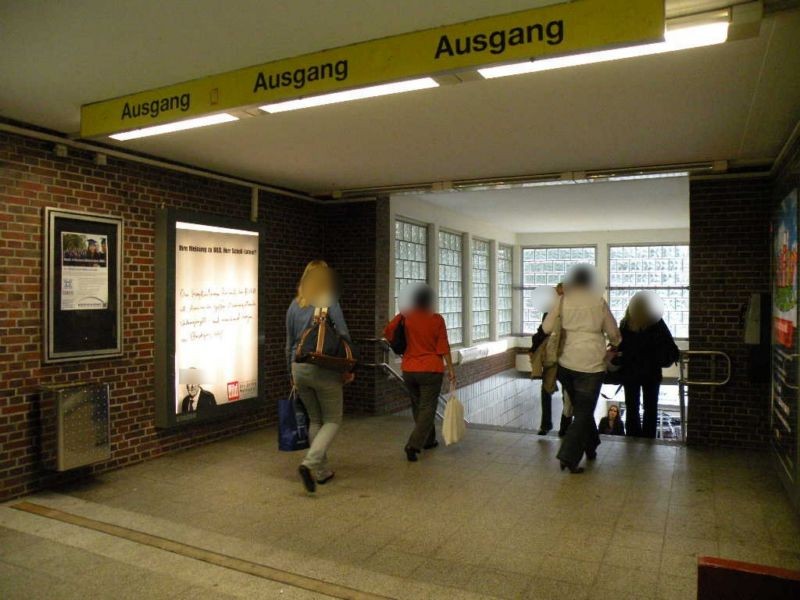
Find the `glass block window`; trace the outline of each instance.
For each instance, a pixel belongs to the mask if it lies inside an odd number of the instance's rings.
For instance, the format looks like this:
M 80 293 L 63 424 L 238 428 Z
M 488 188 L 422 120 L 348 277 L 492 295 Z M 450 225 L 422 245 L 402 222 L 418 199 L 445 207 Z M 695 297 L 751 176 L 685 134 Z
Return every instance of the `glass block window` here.
M 472 239 L 472 342 L 490 339 L 491 307 L 490 280 L 490 243 L 482 240 Z
M 439 312 L 444 318 L 446 323 L 449 341 L 453 345 L 463 343 L 463 316 L 462 235 L 439 230 L 438 242 L 439 248 Z
M 689 312 L 689 245 L 642 245 L 640 246 L 609 246 L 609 305 L 618 322 L 623 318 L 630 298 L 639 290 L 649 290 L 657 294 L 664 304 L 664 320 L 675 338 L 688 338 Z
M 497 276 L 498 288 L 497 297 L 498 319 L 498 336 L 506 336 L 511 334 L 512 322 L 512 310 L 513 294 L 512 290 L 513 272 L 513 248 L 509 246 L 502 245 L 498 246 L 497 263 Z
M 395 309 L 397 313 L 397 299 L 401 289 L 411 283 L 427 282 L 427 226 L 396 220 L 395 227 Z
M 571 266 L 575 264 L 585 264 L 596 265 L 596 248 L 592 246 L 574 247 L 526 248 L 522 250 L 523 304 L 523 313 L 522 317 L 523 333 L 528 334 L 534 334 L 541 323 L 543 317 L 542 313 L 534 308 L 531 301 L 532 290 L 539 286 L 545 285 L 554 287 L 563 281 L 565 275 Z

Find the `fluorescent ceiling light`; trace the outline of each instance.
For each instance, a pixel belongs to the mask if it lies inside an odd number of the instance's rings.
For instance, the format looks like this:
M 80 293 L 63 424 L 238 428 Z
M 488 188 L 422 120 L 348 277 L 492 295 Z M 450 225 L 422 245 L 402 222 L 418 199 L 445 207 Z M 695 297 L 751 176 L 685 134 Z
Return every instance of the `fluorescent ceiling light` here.
M 260 110 L 270 113 L 277 113 L 356 100 L 437 87 L 440 85 L 433 79 L 429 77 L 391 83 L 320 95 L 261 106 Z
M 727 39 L 729 22 L 715 22 L 699 25 L 682 27 L 666 31 L 664 42 L 627 47 L 601 51 L 537 60 L 481 69 L 477 70 L 484 78 L 489 79 L 521 74 L 537 72 L 581 65 L 592 64 L 642 56 L 658 54 L 724 43 Z
M 138 129 L 108 136 L 114 139 L 122 141 L 147 137 L 191 129 L 209 126 L 238 120 L 238 117 L 227 113 L 218 114 L 207 116 L 161 125 Z
M 207 232 L 231 234 L 239 235 L 256 236 L 260 235 L 257 231 L 245 230 L 206 225 L 195 223 L 182 222 L 178 221 L 175 226 L 178 229 L 201 231 Z
M 673 172 L 668 172 L 644 174 L 629 175 L 609 176 L 610 177 L 594 180 L 597 181 L 606 181 L 610 182 L 629 181 L 641 180 L 658 179 L 684 177 L 689 177 L 689 171 L 675 171 Z

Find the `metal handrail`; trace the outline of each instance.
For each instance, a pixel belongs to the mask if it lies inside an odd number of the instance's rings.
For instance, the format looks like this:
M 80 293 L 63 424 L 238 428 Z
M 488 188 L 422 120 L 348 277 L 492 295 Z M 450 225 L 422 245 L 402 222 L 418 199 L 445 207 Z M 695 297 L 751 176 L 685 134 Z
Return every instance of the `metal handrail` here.
M 721 351 L 697 350 L 681 350 L 678 363 L 679 367 L 679 376 L 678 380 L 680 413 L 681 417 L 681 441 L 685 442 L 687 425 L 686 418 L 686 410 L 685 387 L 691 385 L 695 386 L 718 387 L 726 385 L 730 381 L 732 374 L 732 364 L 730 356 L 726 353 Z M 713 379 L 709 380 L 693 381 L 686 378 L 686 367 L 691 356 L 709 356 L 714 357 L 721 356 L 726 361 L 726 373 L 724 379 L 720 380 Z M 712 361 L 712 378 L 715 371 L 714 366 L 716 363 Z
M 679 383 L 686 385 L 711 386 L 716 387 L 726 385 L 730 381 L 732 373 L 732 364 L 730 356 L 726 353 L 721 351 L 689 350 L 685 350 L 680 352 L 679 367 Z M 720 356 L 724 358 L 726 362 L 726 375 L 724 379 L 720 381 L 709 380 L 701 381 L 694 381 L 686 379 L 684 370 L 688 361 L 691 356 Z
M 359 343 L 373 343 L 378 345 L 383 354 L 382 361 L 373 363 L 360 361 L 361 366 L 379 369 L 385 372 L 391 378 L 402 384 L 403 388 L 409 397 L 413 397 L 401 372 L 388 363 L 388 355 L 391 350 L 391 346 L 386 338 L 362 338 L 364 339 L 353 340 Z M 441 392 L 438 398 L 436 416 L 443 419 L 447 399 Z M 465 418 L 465 422 L 469 423 Z

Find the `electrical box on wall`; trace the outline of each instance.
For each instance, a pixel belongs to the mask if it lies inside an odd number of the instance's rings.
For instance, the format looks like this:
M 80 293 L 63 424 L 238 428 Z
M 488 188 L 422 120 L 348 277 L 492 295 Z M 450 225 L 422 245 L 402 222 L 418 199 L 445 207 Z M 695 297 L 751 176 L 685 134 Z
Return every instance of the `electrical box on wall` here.
M 45 388 L 42 393 L 41 407 L 42 413 L 42 450 L 43 462 L 48 469 L 64 471 L 108 460 L 111 456 L 109 407 L 110 395 L 109 385 L 105 383 L 84 383 Z

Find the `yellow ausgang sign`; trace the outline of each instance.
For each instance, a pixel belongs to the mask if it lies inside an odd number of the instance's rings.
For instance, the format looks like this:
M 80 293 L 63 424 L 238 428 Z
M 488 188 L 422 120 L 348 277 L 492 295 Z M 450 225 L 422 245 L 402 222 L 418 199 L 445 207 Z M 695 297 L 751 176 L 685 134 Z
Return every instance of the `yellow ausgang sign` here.
M 83 106 L 81 112 L 81 137 L 92 137 L 183 120 L 204 115 L 348 89 L 420 77 L 441 75 L 491 65 L 602 48 L 651 42 L 664 39 L 664 0 L 581 0 L 555 5 L 364 42 L 237 70 Z

